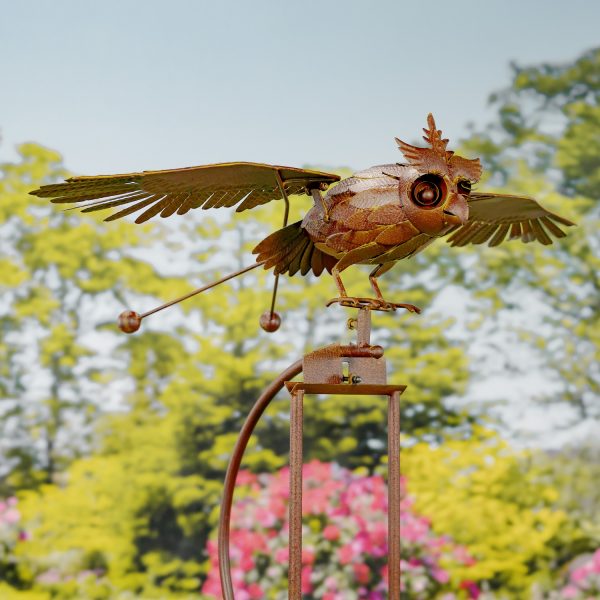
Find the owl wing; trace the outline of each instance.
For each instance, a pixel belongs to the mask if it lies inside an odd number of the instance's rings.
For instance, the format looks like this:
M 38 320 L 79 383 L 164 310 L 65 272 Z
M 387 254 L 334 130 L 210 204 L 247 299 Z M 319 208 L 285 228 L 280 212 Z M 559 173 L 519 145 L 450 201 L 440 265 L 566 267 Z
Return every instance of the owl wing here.
M 504 194 L 484 193 L 472 193 L 469 198 L 469 218 L 467 223 L 453 228 L 449 233 L 448 242 L 453 246 L 464 246 L 470 243 L 475 244 L 482 244 L 489 241 L 488 246 L 497 246 L 503 242 L 508 235 L 508 239 L 520 238 L 526 243 L 536 240 L 545 245 L 552 244 L 552 236 L 559 238 L 566 237 L 565 232 L 557 225 L 571 226 L 576 224 L 543 208 L 538 202 L 531 198 Z
M 51 202 L 78 204 L 84 213 L 120 207 L 118 211 L 107 217 L 105 221 L 111 221 L 142 210 L 135 222 L 142 223 L 160 213 L 160 217 L 186 213 L 193 208 L 205 209 L 237 206 L 237 213 L 282 197 L 279 182 L 288 195 L 302 193 L 306 188 L 335 182 L 341 179 L 338 175 L 288 167 L 246 162 L 235 162 L 159 171 L 148 171 L 118 175 L 86 176 L 73 177 L 63 183 L 47 185 L 29 193 L 44 198 L 51 198 Z

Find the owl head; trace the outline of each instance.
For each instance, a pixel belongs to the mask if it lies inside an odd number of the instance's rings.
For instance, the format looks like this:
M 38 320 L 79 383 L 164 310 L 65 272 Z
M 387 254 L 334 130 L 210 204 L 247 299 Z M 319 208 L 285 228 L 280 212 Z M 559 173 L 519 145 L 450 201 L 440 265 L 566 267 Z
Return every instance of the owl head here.
M 396 138 L 396 142 L 408 163 L 407 176 L 400 179 L 400 200 L 406 216 L 420 231 L 433 235 L 444 235 L 452 226 L 466 223 L 469 215 L 468 200 L 472 184 L 481 178 L 482 169 L 479 159 L 472 160 L 461 157 L 446 149 L 448 144 L 448 139 L 443 139 L 441 131 L 437 129 L 433 116 L 429 114 L 427 119 L 428 127 L 423 130 L 425 134 L 423 139 L 429 144 L 429 148 L 415 147 Z

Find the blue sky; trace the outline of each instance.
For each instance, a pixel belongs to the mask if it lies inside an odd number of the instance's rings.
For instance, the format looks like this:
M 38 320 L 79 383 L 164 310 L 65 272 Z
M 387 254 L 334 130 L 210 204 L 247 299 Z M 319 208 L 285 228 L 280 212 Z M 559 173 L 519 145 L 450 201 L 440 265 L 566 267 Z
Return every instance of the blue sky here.
M 466 134 L 469 120 L 481 126 L 494 116 L 487 106 L 488 93 L 509 84 L 509 60 L 523 64 L 570 60 L 589 47 L 599 44 L 600 3 L 585 1 L 503 1 L 405 2 L 399 1 L 205 2 L 198 0 L 143 1 L 0 0 L 0 127 L 3 139 L 0 161 L 14 159 L 14 145 L 31 139 L 61 151 L 70 170 L 90 174 L 176 167 L 233 160 L 261 161 L 294 166 L 313 164 L 360 168 L 398 159 L 393 136 L 416 139 L 430 110 L 452 141 Z
M 430 110 L 451 142 L 468 134 L 467 122 L 482 126 L 495 117 L 486 102 L 490 93 L 510 84 L 510 61 L 526 64 L 571 61 L 588 48 L 600 45 L 600 2 L 531 0 L 429 2 L 371 1 L 280 2 L 260 0 L 210 3 L 199 0 L 103 0 L 97 3 L 80 0 L 0 0 L 0 162 L 16 159 L 15 144 L 32 140 L 61 151 L 70 170 L 83 174 L 111 173 L 190 166 L 215 162 L 245 160 L 290 165 L 350 166 L 357 169 L 400 159 L 393 137 L 416 140 Z M 513 419 L 531 432 L 553 426 L 548 414 L 527 403 L 527 413 L 515 417 L 517 410 L 525 410 L 522 400 L 540 392 L 541 377 L 524 380 L 489 379 L 473 389 L 470 399 L 496 398 L 499 389 L 513 407 Z M 545 443 L 562 443 L 554 433 Z

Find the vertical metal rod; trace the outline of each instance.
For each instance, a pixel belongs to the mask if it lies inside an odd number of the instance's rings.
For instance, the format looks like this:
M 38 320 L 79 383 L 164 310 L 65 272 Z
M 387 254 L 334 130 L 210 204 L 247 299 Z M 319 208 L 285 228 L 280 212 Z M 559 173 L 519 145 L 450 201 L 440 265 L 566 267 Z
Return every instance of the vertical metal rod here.
M 358 346 L 370 345 L 371 323 L 371 311 L 363 308 L 358 310 L 357 325 L 357 342 Z
M 275 174 L 277 184 L 285 204 L 285 206 L 282 229 L 286 227 L 288 222 L 290 206 L 288 196 L 280 174 L 276 169 Z M 270 315 L 272 319 L 274 314 L 279 280 L 280 275 L 276 273 L 275 277 L 270 308 Z
M 388 548 L 389 600 L 400 600 L 400 464 L 400 392 L 393 392 L 388 398 Z
M 290 416 L 290 475 L 289 488 L 290 492 L 289 511 L 289 560 L 288 583 L 288 600 L 301 600 L 302 596 L 301 585 L 302 555 L 302 474 L 303 452 L 303 406 L 304 390 L 292 392 Z
M 223 600 L 235 600 L 231 572 L 231 565 L 229 547 L 231 513 L 237 475 L 248 443 L 253 432 L 263 413 L 275 396 L 284 386 L 286 381 L 290 381 L 303 370 L 303 360 L 298 360 L 291 365 L 269 384 L 263 391 L 249 413 L 247 418 L 242 427 L 229 462 L 224 483 L 224 490 L 221 505 L 218 533 L 218 557 L 222 594 Z

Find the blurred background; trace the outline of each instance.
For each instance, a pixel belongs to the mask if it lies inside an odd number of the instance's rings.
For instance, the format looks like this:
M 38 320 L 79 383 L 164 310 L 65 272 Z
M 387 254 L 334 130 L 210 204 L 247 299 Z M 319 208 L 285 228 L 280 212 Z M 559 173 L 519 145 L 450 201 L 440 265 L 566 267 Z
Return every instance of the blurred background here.
M 143 226 L 62 210 L 27 192 L 73 174 L 118 173 L 243 160 L 322 169 L 345 175 L 372 165 L 401 160 L 393 136 L 417 143 L 430 111 L 455 151 L 482 159 L 486 169 L 478 189 L 529 195 L 579 225 L 551 248 L 510 242 L 498 247 L 450 248 L 441 241 L 383 277 L 384 294 L 423 307 L 422 315 L 374 315 L 374 339 L 385 346 L 390 381 L 409 385 L 402 402 L 402 544 L 403 600 L 600 598 L 599 447 L 600 387 L 600 68 L 600 5 L 580 0 L 561 2 L 303 2 L 103 1 L 0 2 L 0 290 L 0 596 L 1 600 L 220 598 L 214 543 L 223 476 L 239 427 L 264 385 L 305 351 L 345 337 L 346 310 L 324 306 L 335 290 L 330 278 L 281 280 L 279 307 L 284 325 L 272 336 L 259 329 L 258 316 L 269 307 L 273 275 L 257 271 L 146 320 L 138 333 L 125 337 L 114 324 L 122 309 L 146 310 L 250 263 L 253 245 L 280 224 L 283 214 L 277 202 L 246 214 L 196 212 Z M 305 407 L 306 510 L 303 589 L 307 599 L 385 599 L 385 405 L 380 399 L 309 398 Z M 251 442 L 240 481 L 232 542 L 237 598 L 286 598 L 286 471 L 288 440 L 288 397 L 282 394 L 269 409 Z M 367 295 L 366 267 L 353 267 L 345 278 L 353 294 Z M 308 197 L 293 197 L 292 218 L 299 218 L 311 205 Z

